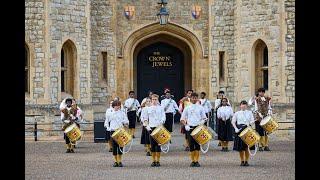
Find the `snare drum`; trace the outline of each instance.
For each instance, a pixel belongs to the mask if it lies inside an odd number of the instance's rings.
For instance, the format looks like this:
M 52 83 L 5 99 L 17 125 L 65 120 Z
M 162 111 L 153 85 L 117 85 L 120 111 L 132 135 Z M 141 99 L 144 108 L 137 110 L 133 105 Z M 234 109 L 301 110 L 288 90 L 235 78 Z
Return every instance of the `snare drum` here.
M 150 134 L 155 141 L 159 144 L 161 145 L 165 144 L 171 139 L 171 135 L 167 129 L 162 125 L 159 126 L 153 130 L 151 134 Z
M 191 135 L 195 140 L 198 144 L 202 145 L 205 144 L 212 139 L 212 135 L 208 129 L 207 126 L 203 125 L 200 125 L 194 129 L 191 133 Z
M 267 134 L 271 134 L 273 132 L 278 129 L 279 125 L 278 124 L 273 117 L 269 115 L 270 116 L 267 116 L 261 120 L 260 125 L 267 133 Z
M 255 130 L 250 127 L 246 127 L 239 135 L 240 138 L 247 144 L 249 148 L 256 144 L 260 140 L 260 136 Z
M 81 132 L 77 125 L 74 123 L 73 122 L 70 126 L 66 127 L 66 130 L 65 128 L 64 133 L 66 133 L 67 137 L 69 138 L 71 142 L 75 142 L 81 138 Z
M 121 127 L 123 128 L 119 128 L 112 134 L 111 138 L 115 140 L 120 147 L 124 147 L 126 145 L 131 141 L 132 137 L 125 129 L 126 128 Z

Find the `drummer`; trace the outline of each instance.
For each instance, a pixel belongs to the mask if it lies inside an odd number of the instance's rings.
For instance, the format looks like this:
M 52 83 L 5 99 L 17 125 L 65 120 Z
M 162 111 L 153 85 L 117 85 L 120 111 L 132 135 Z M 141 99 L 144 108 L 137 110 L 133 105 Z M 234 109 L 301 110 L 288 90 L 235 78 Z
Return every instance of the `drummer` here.
M 108 130 L 106 131 L 110 131 L 110 135 L 112 136 L 112 135 L 117 129 L 122 127 L 124 126 L 128 126 L 129 124 L 128 118 L 127 118 L 126 114 L 122 111 L 121 110 L 121 102 L 119 101 L 113 101 L 112 104 L 113 111 L 107 114 L 106 115 L 106 120 L 104 124 L 104 127 Z M 123 167 L 123 165 L 121 161 L 123 148 L 122 149 L 116 141 L 112 139 L 112 146 L 113 154 L 115 162 L 114 161 L 113 167 Z
M 249 109 L 248 111 L 247 108 L 248 103 L 244 100 L 240 102 L 240 111 L 237 111 L 234 115 L 231 122 L 235 130 L 236 136 L 235 134 L 234 145 L 233 150 L 235 150 L 239 152 L 241 162 L 240 166 L 249 166 L 248 162 L 249 158 L 249 152 L 247 144 L 238 136 L 244 129 L 250 125 L 253 125 L 254 123 L 254 118 L 252 113 Z
M 74 122 L 81 120 L 82 116 L 82 112 L 79 107 L 73 106 L 72 107 L 73 98 L 65 98 L 60 105 L 61 115 L 61 120 L 63 121 L 64 125 L 63 129 L 64 131 L 66 127 L 70 125 Z M 64 137 L 66 144 L 67 149 L 66 153 L 74 153 L 74 147 L 76 142 L 71 142 L 67 135 L 64 132 Z
M 183 124 L 186 131 L 189 147 L 190 145 L 190 153 L 191 161 L 192 161 L 190 165 L 192 167 L 200 167 L 199 161 L 200 153 L 200 145 L 195 141 L 191 135 L 192 130 L 194 129 L 198 126 L 204 124 L 207 120 L 206 113 L 205 115 L 205 110 L 201 105 L 197 104 L 198 100 L 198 94 L 196 93 L 192 93 L 191 96 L 191 102 L 192 104 L 185 108 L 181 116 L 180 122 Z
M 143 124 L 149 132 L 151 134 L 154 129 L 159 126 L 165 123 L 166 119 L 164 109 L 159 103 L 159 96 L 156 94 L 152 94 L 151 99 L 151 106 L 147 107 L 146 107 L 142 110 L 144 110 L 141 115 L 141 119 L 143 123 Z M 159 167 L 160 165 L 160 159 L 161 151 L 160 147 L 156 141 L 150 136 L 151 149 L 151 153 L 153 162 L 152 161 L 151 167 Z
M 146 149 L 146 156 L 151 156 L 151 152 L 150 137 L 149 131 L 147 130 L 145 126 L 142 126 L 141 138 L 140 143 L 145 145 Z M 151 98 L 152 94 L 151 90 L 149 94 L 150 96 L 151 97 L 147 96 L 149 97 L 144 98 L 144 99 L 141 104 L 141 114 L 143 113 L 144 114 L 147 106 L 148 108 L 151 104 Z M 142 119 L 142 118 L 140 114 L 140 119 Z
M 256 119 L 255 124 L 256 130 L 259 134 L 261 136 L 259 144 L 259 151 L 270 151 L 268 144 L 268 137 L 265 131 L 260 125 L 261 120 L 266 117 L 270 115 L 272 115 L 271 100 L 271 98 L 266 96 L 265 95 L 265 89 L 263 88 L 259 88 L 258 91 L 258 95 L 255 99 L 254 103 L 255 121 Z
M 106 130 L 106 140 L 109 146 L 109 152 L 113 152 L 112 147 L 112 140 L 110 136 L 110 131 Z M 106 116 L 105 122 L 107 118 L 107 116 L 108 114 L 113 112 L 114 111 L 112 105 L 113 101 L 110 101 L 110 105 L 108 109 L 106 111 L 105 118 Z M 110 123 L 109 121 L 109 125 L 110 127 Z
M 228 104 L 228 100 L 225 96 L 221 99 L 221 103 L 218 109 L 217 114 L 217 121 L 219 121 L 218 126 L 218 140 L 221 141 L 222 149 L 223 152 L 227 152 L 228 150 L 228 143 L 229 141 L 233 141 L 233 128 L 231 124 L 231 120 L 233 115 L 233 111 L 232 107 Z

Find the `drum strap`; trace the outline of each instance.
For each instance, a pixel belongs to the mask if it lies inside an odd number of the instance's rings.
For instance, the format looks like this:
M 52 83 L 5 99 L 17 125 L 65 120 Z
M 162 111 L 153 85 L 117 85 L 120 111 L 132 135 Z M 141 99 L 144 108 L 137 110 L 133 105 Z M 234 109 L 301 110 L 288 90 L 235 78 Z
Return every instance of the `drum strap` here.
M 128 153 L 129 152 L 131 148 L 133 143 L 133 138 L 130 143 L 129 147 L 127 151 L 125 151 L 125 148 L 126 146 L 123 147 L 123 152 L 120 147 L 119 150 L 124 154 Z
M 248 145 L 248 149 L 250 156 L 255 156 L 256 153 L 258 148 L 258 143 L 255 144 L 255 149 L 253 155 L 251 152 L 249 147 Z
M 206 150 L 205 151 L 202 147 L 202 145 L 200 145 L 200 149 L 202 153 L 207 153 L 209 149 L 210 145 L 210 141 L 208 141 Z
M 160 148 L 163 153 L 168 153 L 169 151 L 170 144 L 168 141 L 168 143 L 161 145 Z M 163 148 L 164 147 L 166 148 Z

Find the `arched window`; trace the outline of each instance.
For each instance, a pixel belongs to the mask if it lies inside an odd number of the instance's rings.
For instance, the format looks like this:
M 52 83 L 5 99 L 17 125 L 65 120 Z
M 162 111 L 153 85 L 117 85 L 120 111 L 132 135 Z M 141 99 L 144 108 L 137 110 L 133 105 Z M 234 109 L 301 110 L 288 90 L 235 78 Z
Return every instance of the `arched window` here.
M 76 83 L 75 74 L 76 51 L 76 49 L 74 44 L 72 41 L 68 40 L 63 45 L 61 51 L 61 92 L 69 94 L 73 96 L 74 96 L 74 88 Z
M 260 39 L 256 41 L 254 50 L 255 62 L 255 91 L 257 91 L 257 89 L 262 87 L 268 90 L 268 82 L 269 84 L 268 77 L 268 50 L 267 45 Z
M 30 78 L 29 75 L 30 66 L 29 68 L 30 61 L 29 56 L 29 49 L 27 45 L 25 43 L 25 93 L 29 93 L 29 89 L 30 85 L 29 85 L 30 83 L 29 78 Z

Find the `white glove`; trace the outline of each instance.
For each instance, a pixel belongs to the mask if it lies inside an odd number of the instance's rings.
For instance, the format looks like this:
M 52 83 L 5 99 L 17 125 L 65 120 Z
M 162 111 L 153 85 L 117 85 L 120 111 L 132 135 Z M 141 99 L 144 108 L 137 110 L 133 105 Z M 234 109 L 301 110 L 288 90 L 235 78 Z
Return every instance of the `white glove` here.
M 205 120 L 201 120 L 200 123 L 202 126 L 206 121 Z
M 266 115 L 272 115 L 272 110 L 268 110 L 268 114 Z
M 238 133 L 240 130 L 237 128 L 235 128 L 235 132 Z
M 70 123 L 70 120 L 64 120 L 64 123 Z
M 185 125 L 185 129 L 186 131 L 190 131 L 190 129 L 191 129 L 189 125 Z
M 263 118 L 262 114 L 260 113 L 257 114 L 262 118 Z
M 107 131 L 111 131 L 111 128 L 109 127 L 106 128 Z
M 151 127 L 148 125 L 147 124 L 146 129 L 149 131 L 151 131 Z

